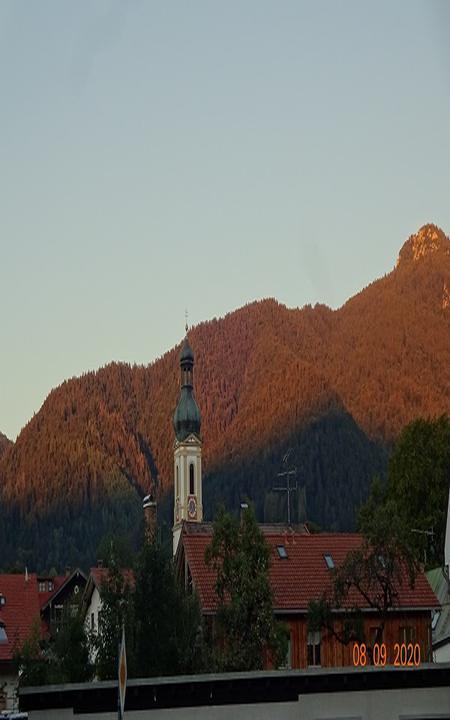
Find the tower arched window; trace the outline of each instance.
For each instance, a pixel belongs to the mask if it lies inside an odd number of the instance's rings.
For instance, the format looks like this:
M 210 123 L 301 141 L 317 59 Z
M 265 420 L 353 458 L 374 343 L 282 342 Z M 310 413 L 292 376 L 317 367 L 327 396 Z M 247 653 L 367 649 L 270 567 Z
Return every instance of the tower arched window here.
M 176 468 L 176 484 L 175 497 L 178 498 L 179 496 L 179 467 L 177 463 Z
M 195 494 L 195 473 L 194 464 L 190 462 L 189 471 L 189 492 L 190 496 Z

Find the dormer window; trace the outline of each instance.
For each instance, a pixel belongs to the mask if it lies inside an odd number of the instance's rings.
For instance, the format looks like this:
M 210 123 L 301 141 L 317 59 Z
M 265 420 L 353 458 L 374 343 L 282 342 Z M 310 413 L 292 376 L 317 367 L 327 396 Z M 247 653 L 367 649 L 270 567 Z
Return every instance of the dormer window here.
M 330 570 L 335 568 L 335 564 L 333 559 L 331 555 L 329 554 L 325 554 L 324 557 L 324 559 L 326 563 L 328 569 L 330 569 Z

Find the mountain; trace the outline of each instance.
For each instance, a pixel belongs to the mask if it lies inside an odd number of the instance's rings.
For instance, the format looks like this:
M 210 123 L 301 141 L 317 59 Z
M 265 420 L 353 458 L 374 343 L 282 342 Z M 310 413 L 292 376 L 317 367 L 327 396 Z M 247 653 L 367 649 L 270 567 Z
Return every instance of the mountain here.
M 0 457 L 2 454 L 6 449 L 6 448 L 12 444 L 10 440 L 7 437 L 7 436 L 0 432 Z
M 356 509 L 366 496 L 371 477 L 385 472 L 389 449 L 403 426 L 418 416 L 433 416 L 450 411 L 450 240 L 435 225 L 426 225 L 404 243 L 395 268 L 334 311 L 323 305 L 290 310 L 272 299 L 252 303 L 222 318 L 200 324 L 188 333 L 195 355 L 195 393 L 202 413 L 205 512 L 211 517 L 219 501 L 236 508 L 244 495 L 254 502 L 259 517 L 278 521 L 286 517 L 285 493 L 272 492 L 285 453 L 291 449 L 289 463 L 296 466 L 299 489 L 293 499 L 294 520 L 304 516 L 328 529 L 351 529 Z M 115 363 L 65 382 L 50 393 L 42 407 L 0 458 L 0 545 L 8 563 L 20 558 L 34 568 L 92 561 L 99 538 L 109 530 L 131 534 L 141 519 L 141 495 L 155 487 L 163 516 L 170 523 L 173 453 L 172 415 L 179 393 L 178 346 L 147 367 Z

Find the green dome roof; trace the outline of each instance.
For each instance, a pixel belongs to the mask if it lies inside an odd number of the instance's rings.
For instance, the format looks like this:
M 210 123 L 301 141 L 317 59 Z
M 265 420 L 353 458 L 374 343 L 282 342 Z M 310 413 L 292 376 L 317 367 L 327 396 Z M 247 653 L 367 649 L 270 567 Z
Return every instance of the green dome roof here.
M 182 363 L 185 361 L 189 361 L 194 362 L 194 355 L 191 347 L 188 340 L 187 336 L 186 336 L 184 341 L 180 355 L 180 362 Z
M 201 418 L 199 409 L 194 397 L 191 386 L 183 386 L 181 390 L 181 396 L 174 414 L 173 424 L 177 440 L 182 441 L 190 434 L 200 435 Z
M 193 390 L 193 377 L 194 355 L 186 334 L 180 354 L 181 382 L 181 392 L 179 401 L 175 411 L 173 421 L 175 433 L 178 441 L 184 441 L 191 433 L 200 438 L 200 432 L 201 420 L 200 411 L 194 397 Z

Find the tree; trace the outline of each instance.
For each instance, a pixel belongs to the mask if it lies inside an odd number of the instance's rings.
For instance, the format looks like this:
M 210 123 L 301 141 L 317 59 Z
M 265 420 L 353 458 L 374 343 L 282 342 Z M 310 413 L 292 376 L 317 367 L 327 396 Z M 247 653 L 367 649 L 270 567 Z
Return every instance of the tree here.
M 29 635 L 15 653 L 14 658 L 22 686 L 29 685 L 35 685 L 56 684 L 89 681 L 92 677 L 92 668 L 89 658 L 89 641 L 80 604 L 77 608 L 69 607 L 65 608 L 60 628 L 55 637 L 43 637 L 39 620 L 34 624 Z
M 410 543 L 417 557 L 429 567 L 443 564 L 444 543 L 449 491 L 450 471 L 450 418 L 444 415 L 434 420 L 417 420 L 405 427 L 396 445 L 389 464 L 388 488 L 387 497 L 396 506 L 398 518 L 408 526 L 411 535 Z
M 98 632 L 92 639 L 95 657 L 96 674 L 100 680 L 117 678 L 118 649 L 122 632 L 122 624 L 125 628 L 127 648 L 127 661 L 128 671 L 131 677 L 134 670 L 134 619 L 133 590 L 131 583 L 130 572 L 119 568 L 113 554 L 107 569 L 107 575 L 100 588 L 102 603 L 98 621 Z
M 28 636 L 21 645 L 16 647 L 14 653 L 14 661 L 19 677 L 19 682 L 21 686 L 34 686 L 46 684 L 48 671 L 47 669 L 48 663 L 46 656 L 40 621 L 36 620 L 32 627 Z
M 132 567 L 134 558 L 134 554 L 128 537 L 125 535 L 118 535 L 109 531 L 101 540 L 97 547 L 96 554 L 97 559 L 101 560 L 104 566 L 108 566 L 112 562 L 121 567 Z
M 287 638 L 284 626 L 276 621 L 273 614 L 273 599 L 269 579 L 270 550 L 250 508 L 244 511 L 240 522 L 221 508 L 214 524 L 212 541 L 206 552 L 205 560 L 217 573 L 216 590 L 219 602 L 216 630 L 217 634 L 217 663 L 220 670 L 262 670 L 269 655 L 275 667 L 280 665 L 286 654 Z
M 205 656 L 206 651 L 203 640 L 202 622 L 199 605 L 196 596 L 187 594 L 177 581 L 171 559 L 159 543 L 145 542 L 139 557 L 136 569 L 136 584 L 134 596 L 135 635 L 136 641 L 136 661 L 140 676 L 164 675 L 182 673 L 191 673 L 206 669 Z
M 397 507 L 387 496 L 387 491 L 379 480 L 375 479 L 368 501 L 359 512 L 358 527 L 362 535 L 361 546 L 348 554 L 342 565 L 332 570 L 333 578 L 331 590 L 323 593 L 319 599 L 310 603 L 308 614 L 308 624 L 311 630 L 322 627 L 344 644 L 363 639 L 362 607 L 371 608 L 377 612 L 379 619 L 374 644 L 381 641 L 385 624 L 391 610 L 397 606 L 400 587 L 406 582 L 412 588 L 420 567 L 411 544 L 411 536 L 408 525 L 397 515 Z M 341 612 L 337 621 L 336 610 Z
M 77 607 L 71 606 L 65 607 L 61 626 L 54 639 L 50 639 L 47 653 L 50 660 L 48 671 L 47 682 L 52 683 L 68 683 L 89 681 L 92 677 L 93 669 L 90 660 L 90 645 L 81 604 Z

